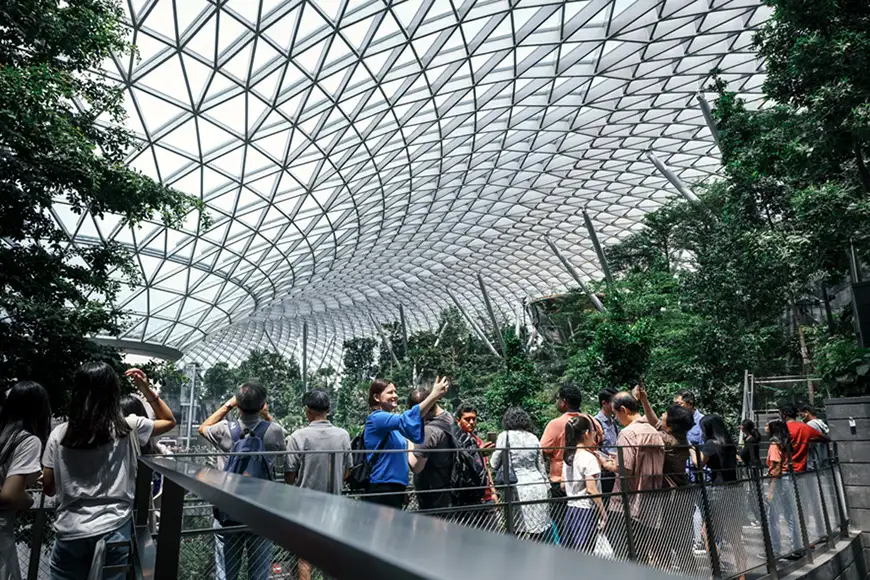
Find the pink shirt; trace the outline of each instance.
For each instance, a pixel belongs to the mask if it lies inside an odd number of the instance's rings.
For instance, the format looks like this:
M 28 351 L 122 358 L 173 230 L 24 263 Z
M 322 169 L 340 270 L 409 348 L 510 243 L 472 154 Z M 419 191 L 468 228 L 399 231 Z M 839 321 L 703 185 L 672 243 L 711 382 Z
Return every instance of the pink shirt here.
M 628 492 L 644 491 L 661 489 L 663 484 L 663 471 L 665 451 L 664 442 L 659 432 L 651 425 L 645 417 L 641 417 L 621 431 L 617 440 L 617 446 L 622 448 L 623 459 L 625 467 L 625 479 L 624 484 L 618 470 L 613 491 L 614 495 L 609 504 L 609 511 L 622 511 L 622 498 L 618 495 L 623 489 L 623 484 Z M 659 527 L 661 508 L 657 500 L 658 494 L 634 493 L 628 498 L 631 517 L 648 526 Z

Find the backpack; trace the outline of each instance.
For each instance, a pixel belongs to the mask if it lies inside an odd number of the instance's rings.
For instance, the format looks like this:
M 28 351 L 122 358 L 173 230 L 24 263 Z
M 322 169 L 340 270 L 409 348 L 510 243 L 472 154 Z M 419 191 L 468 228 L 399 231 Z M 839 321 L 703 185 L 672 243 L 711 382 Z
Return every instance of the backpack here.
M 382 440 L 375 449 L 371 461 L 368 459 L 368 455 L 364 440 L 364 431 L 354 437 L 351 442 L 352 460 L 352 465 L 349 473 L 346 479 L 348 486 L 352 492 L 363 492 L 369 489 L 371 473 L 374 466 L 380 458 L 380 451 L 383 450 L 390 435 L 386 434 Z
M 451 500 L 453 506 L 479 504 L 486 490 L 490 484 L 488 475 L 481 451 L 473 437 L 460 429 L 454 421 L 448 429 L 438 425 L 434 425 L 450 438 L 451 446 L 456 450 L 454 454 L 450 480 Z
M 252 430 L 246 429 L 242 430 L 240 423 L 236 421 L 230 421 L 228 426 L 232 441 L 231 453 L 254 453 L 266 451 L 264 437 L 271 423 L 262 419 Z M 264 455 L 230 455 L 224 467 L 224 471 L 254 478 L 272 480 L 272 462 L 270 458 Z M 222 526 L 241 525 L 226 514 L 214 508 L 214 513 L 217 520 Z

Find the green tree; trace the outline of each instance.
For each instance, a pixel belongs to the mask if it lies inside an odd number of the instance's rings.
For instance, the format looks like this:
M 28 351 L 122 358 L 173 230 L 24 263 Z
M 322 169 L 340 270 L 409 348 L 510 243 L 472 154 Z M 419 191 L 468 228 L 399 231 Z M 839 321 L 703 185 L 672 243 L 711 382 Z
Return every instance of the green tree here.
M 99 240 L 86 244 L 70 244 L 70 233 L 56 223 L 50 211 L 60 199 L 77 215 L 88 213 L 100 219 L 109 214 L 120 216 L 124 226 L 159 216 L 169 225 L 177 225 L 188 213 L 202 207 L 198 201 L 163 186 L 124 165 L 124 159 L 134 142 L 123 128 L 122 91 L 95 71 L 113 54 L 122 55 L 131 52 L 118 3 L 107 0 L 72 0 L 61 3 L 51 0 L 9 1 L 0 8 L 3 24 L 0 33 L 0 240 L 0 312 L 0 382 L 7 384 L 17 379 L 34 379 L 48 387 L 55 411 L 63 410 L 72 372 L 84 361 L 95 358 L 111 359 L 119 367 L 119 358 L 113 350 L 95 345 L 87 336 L 116 333 L 122 326 L 122 313 L 112 305 L 122 283 L 113 273 L 130 282 L 136 277 L 129 253 L 117 243 Z
M 246 359 L 242 361 L 234 371 L 239 384 L 248 380 L 257 380 L 267 388 L 269 408 L 273 417 L 287 429 L 292 429 L 302 425 L 304 421 L 301 402 L 303 391 L 303 384 L 299 365 L 294 358 L 284 356 L 279 353 L 262 350 L 252 350 Z
M 376 370 L 374 352 L 378 342 L 371 338 L 361 338 L 357 337 L 344 341 L 343 346 L 343 375 L 335 399 L 334 419 L 336 424 L 345 428 L 354 433 L 359 432 L 368 413 L 368 387 Z

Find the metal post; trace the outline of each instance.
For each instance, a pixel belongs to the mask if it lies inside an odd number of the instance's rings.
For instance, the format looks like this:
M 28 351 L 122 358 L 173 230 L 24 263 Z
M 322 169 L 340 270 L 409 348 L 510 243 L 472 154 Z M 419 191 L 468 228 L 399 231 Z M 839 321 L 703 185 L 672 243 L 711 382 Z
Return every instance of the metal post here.
M 30 546 L 30 555 L 27 576 L 27 580 L 36 580 L 39 576 L 39 567 L 44 539 L 45 521 L 45 494 L 41 493 L 39 507 L 34 519 L 32 530 L 32 536 Z
M 685 199 L 692 203 L 698 203 L 699 199 L 690 189 L 685 186 L 682 182 L 655 154 L 650 151 L 646 152 L 647 157 L 664 177 L 672 184 Z
M 405 314 L 404 309 L 402 304 L 399 304 L 399 311 L 401 327 L 402 331 L 403 347 L 403 359 L 407 358 L 408 354 L 408 334 Z
M 829 464 L 830 462 L 832 481 L 838 510 L 840 534 L 841 538 L 849 538 L 847 511 L 844 506 L 846 506 L 840 485 L 842 481 L 842 476 L 838 453 L 837 443 L 833 441 L 833 446 L 828 448 Z M 840 476 L 838 481 L 837 474 L 838 470 Z
M 328 470 L 328 474 L 329 488 L 328 486 L 329 493 L 341 493 L 341 487 L 340 480 L 337 482 L 335 478 L 336 475 L 335 470 L 336 455 L 334 451 L 327 452 L 329 459 Z
M 547 236 L 546 241 L 549 246 L 575 281 L 581 288 L 595 307 L 600 312 L 604 312 L 606 309 L 598 298 L 588 287 L 583 281 L 573 266 L 564 256 L 552 240 Z
M 501 451 L 504 458 L 501 465 L 502 471 L 502 476 L 505 486 L 501 491 L 503 503 L 505 505 L 504 514 L 506 531 L 510 534 L 515 534 L 515 526 L 512 499 L 512 495 L 510 487 L 510 463 L 511 459 L 510 452 L 510 447 Z
M 719 141 L 719 133 L 716 121 L 713 117 L 711 108 L 709 103 L 701 93 L 697 93 L 697 97 L 702 113 L 717 147 L 721 149 Z
M 192 429 L 194 418 L 194 409 L 195 395 L 196 381 L 198 370 L 198 363 L 193 362 L 191 365 L 193 369 L 190 385 L 190 391 L 188 415 L 188 422 L 186 432 L 187 449 L 190 450 L 192 443 Z
M 308 387 L 308 326 L 307 321 L 304 321 L 302 327 L 302 365 L 301 372 L 302 370 L 303 390 L 307 391 Z
M 821 507 L 824 521 L 827 544 L 829 548 L 833 548 L 835 543 L 829 515 L 825 499 L 820 469 L 823 468 L 819 465 L 815 465 L 813 470 L 816 476 L 819 493 L 819 497 L 821 502 Z
M 789 465 L 789 474 L 790 474 L 794 491 L 797 510 L 798 521 L 805 555 L 809 564 L 813 564 L 813 557 L 803 508 L 800 495 L 798 484 L 794 470 L 792 447 L 789 440 L 786 446 Z
M 695 478 L 699 483 L 701 493 L 702 515 L 706 532 L 708 554 L 709 554 L 713 578 L 722 578 L 722 570 L 720 557 L 716 540 L 716 532 L 713 523 L 713 515 L 704 473 L 702 468 L 695 468 Z M 695 446 L 695 452 L 697 457 L 701 457 L 701 450 L 700 446 Z
M 832 333 L 835 331 L 835 323 L 832 311 L 829 295 L 826 286 L 820 281 L 819 286 L 821 293 L 825 312 L 826 320 L 829 332 Z
M 391 342 L 385 333 L 382 328 L 377 322 L 371 312 L 369 312 L 369 317 L 372 323 L 381 337 L 387 348 L 389 352 L 394 363 L 398 366 L 400 366 L 400 363 L 394 352 Z
M 849 258 L 850 262 L 850 271 L 853 283 L 857 283 L 862 281 L 862 273 L 859 260 L 858 260 L 854 244 L 852 240 L 850 240 Z
M 762 531 L 766 563 L 768 575 L 771 580 L 778 580 L 779 577 L 776 565 L 776 556 L 773 550 L 770 533 L 770 525 L 779 525 L 779 521 L 771 524 L 768 518 L 767 507 L 764 500 L 764 491 L 761 470 L 756 461 L 750 466 L 750 471 L 754 486 L 757 498 L 759 511 L 759 521 Z
M 593 225 L 587 211 L 584 209 L 582 212 L 587 230 L 598 258 L 600 266 L 605 277 L 606 283 L 612 292 L 614 282 L 610 271 L 609 266 Z
M 626 487 L 626 474 L 624 462 L 623 447 L 617 447 L 617 456 L 618 462 L 621 499 L 623 508 L 623 516 L 625 520 L 626 539 L 629 559 L 632 561 L 637 561 L 638 557 L 632 524 L 631 512 L 629 502 L 629 498 Z
M 497 357 L 501 358 L 501 356 L 496 348 L 492 344 L 483 332 L 468 314 L 451 290 L 449 288 L 445 288 L 445 290 L 471 328 L 473 332 L 477 334 L 480 339 L 484 342 L 492 353 Z
M 499 344 L 503 356 L 506 360 L 507 356 L 506 345 L 499 326 L 483 280 L 482 276 L 479 272 L 477 276 L 485 306 L 488 312 L 493 327 L 493 331 Z
M 152 469 L 140 461 L 138 464 L 134 503 L 134 527 L 148 526 L 151 506 L 152 488 Z
M 436 340 L 434 344 L 433 348 L 437 348 L 449 323 L 449 321 L 445 321 L 440 330 L 438 333 Z
M 178 574 L 183 513 L 183 502 L 185 490 L 165 476 L 163 484 L 163 491 L 161 503 L 161 518 L 157 538 L 157 545 L 154 578 L 176 578 Z

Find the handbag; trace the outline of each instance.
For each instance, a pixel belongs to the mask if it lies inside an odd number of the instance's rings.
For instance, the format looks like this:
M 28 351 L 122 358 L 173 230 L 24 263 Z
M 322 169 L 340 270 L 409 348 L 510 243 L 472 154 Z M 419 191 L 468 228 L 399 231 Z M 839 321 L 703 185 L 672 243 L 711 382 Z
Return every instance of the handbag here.
M 494 483 L 496 487 L 503 487 L 507 485 L 516 485 L 518 481 L 517 477 L 512 465 L 510 451 L 509 433 L 506 432 L 506 452 L 508 468 L 508 481 L 504 482 L 504 475 L 505 471 L 503 467 L 498 468 L 493 478 Z

